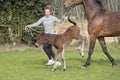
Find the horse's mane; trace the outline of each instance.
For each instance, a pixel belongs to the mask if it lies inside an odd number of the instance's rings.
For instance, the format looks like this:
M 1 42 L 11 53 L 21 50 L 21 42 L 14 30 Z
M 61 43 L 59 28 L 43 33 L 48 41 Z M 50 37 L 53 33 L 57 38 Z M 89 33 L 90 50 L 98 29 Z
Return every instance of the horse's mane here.
M 98 4 L 103 8 L 103 5 L 101 1 L 99 0 L 95 0 L 97 3 Z

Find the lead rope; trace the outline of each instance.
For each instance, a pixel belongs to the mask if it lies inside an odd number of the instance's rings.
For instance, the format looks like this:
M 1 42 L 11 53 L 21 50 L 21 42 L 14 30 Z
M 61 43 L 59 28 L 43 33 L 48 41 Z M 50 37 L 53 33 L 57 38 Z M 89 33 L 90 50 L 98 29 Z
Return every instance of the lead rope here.
M 37 33 L 42 33 L 32 28 L 25 27 L 25 31 L 30 33 L 32 37 L 34 36 L 32 32 L 33 31 Z

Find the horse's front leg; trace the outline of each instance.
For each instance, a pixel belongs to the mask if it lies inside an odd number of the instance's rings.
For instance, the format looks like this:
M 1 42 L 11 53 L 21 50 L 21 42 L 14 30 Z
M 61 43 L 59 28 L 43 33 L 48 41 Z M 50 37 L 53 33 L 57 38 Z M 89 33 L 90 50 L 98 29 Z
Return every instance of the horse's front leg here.
M 99 37 L 98 39 L 102 49 L 105 54 L 111 62 L 113 67 L 114 66 L 116 65 L 116 64 L 114 60 L 110 54 L 108 52 L 107 48 L 104 37 Z
M 90 38 L 90 44 L 89 48 L 88 57 L 84 65 L 83 66 L 85 69 L 89 64 L 90 66 L 90 62 L 91 58 L 94 48 L 96 41 L 96 37 L 93 35 L 91 35 Z

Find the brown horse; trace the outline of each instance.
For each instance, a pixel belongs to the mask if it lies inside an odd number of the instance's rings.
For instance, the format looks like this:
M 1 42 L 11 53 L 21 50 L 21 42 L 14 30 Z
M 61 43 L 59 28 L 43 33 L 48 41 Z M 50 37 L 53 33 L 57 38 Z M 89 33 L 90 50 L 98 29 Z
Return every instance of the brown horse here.
M 84 63 L 83 67 L 87 67 L 90 63 L 91 58 L 94 48 L 96 41 L 97 38 L 101 46 L 103 51 L 110 61 L 111 61 L 112 65 L 113 66 L 117 65 L 116 64 L 114 60 L 110 54 L 109 54 L 107 49 L 106 44 L 104 37 L 109 37 L 120 36 L 120 12 L 114 12 L 107 10 L 106 10 L 103 8 L 98 0 L 66 0 L 66 2 L 64 4 L 66 8 L 77 6 L 77 5 L 82 4 L 84 7 L 88 21 L 88 32 L 90 36 L 90 45 L 88 55 L 88 57 L 85 64 Z
M 76 24 L 76 23 L 72 21 L 68 18 L 68 21 L 73 24 L 73 25 L 66 30 L 63 34 L 51 34 L 41 33 L 37 40 L 36 41 L 35 46 L 37 47 L 42 44 L 46 42 L 52 45 L 57 49 L 57 53 L 55 55 L 55 63 L 53 69 L 52 67 L 52 71 L 55 71 L 57 67 L 56 63 L 58 59 L 59 54 L 63 55 L 62 56 L 62 60 L 64 67 L 63 66 L 63 71 L 67 70 L 66 69 L 66 66 L 64 54 L 64 47 L 65 47 L 70 44 L 73 39 L 79 40 L 82 41 L 82 45 L 78 46 L 80 47 L 78 48 L 81 55 L 84 56 L 84 42 L 86 38 L 85 36 L 80 35 L 80 29 Z

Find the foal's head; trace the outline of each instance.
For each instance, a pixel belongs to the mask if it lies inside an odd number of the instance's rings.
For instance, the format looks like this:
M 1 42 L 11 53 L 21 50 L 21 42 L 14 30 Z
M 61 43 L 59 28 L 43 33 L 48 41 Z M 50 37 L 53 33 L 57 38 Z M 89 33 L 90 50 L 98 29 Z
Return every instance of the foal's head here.
M 66 0 L 64 4 L 65 8 L 69 7 L 73 7 L 77 5 L 82 4 L 84 0 Z
M 44 43 L 45 39 L 45 33 L 41 33 L 38 37 L 35 43 L 35 46 L 38 47 L 40 46 L 38 45 L 42 45 Z

